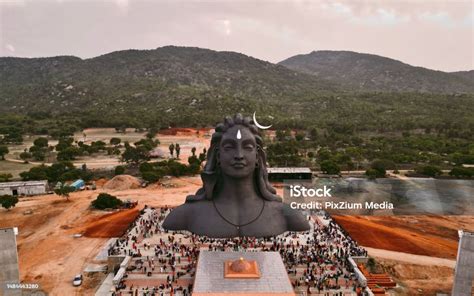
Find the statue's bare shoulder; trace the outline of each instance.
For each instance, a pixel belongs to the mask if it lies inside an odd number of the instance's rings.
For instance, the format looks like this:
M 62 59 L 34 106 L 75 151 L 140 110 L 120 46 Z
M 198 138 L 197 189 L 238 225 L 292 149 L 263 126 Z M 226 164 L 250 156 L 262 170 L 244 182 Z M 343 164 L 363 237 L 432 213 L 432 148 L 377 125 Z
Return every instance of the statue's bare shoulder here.
M 191 221 L 193 210 L 192 204 L 188 203 L 184 204 L 179 206 L 172 210 L 167 216 L 163 224 L 163 228 L 170 230 L 187 230 Z
M 288 204 L 282 203 L 281 204 L 281 209 L 282 213 L 285 218 L 287 225 L 287 230 L 290 231 L 305 231 L 310 230 L 310 227 L 308 222 L 304 214 L 301 212 L 297 210 L 291 208 Z

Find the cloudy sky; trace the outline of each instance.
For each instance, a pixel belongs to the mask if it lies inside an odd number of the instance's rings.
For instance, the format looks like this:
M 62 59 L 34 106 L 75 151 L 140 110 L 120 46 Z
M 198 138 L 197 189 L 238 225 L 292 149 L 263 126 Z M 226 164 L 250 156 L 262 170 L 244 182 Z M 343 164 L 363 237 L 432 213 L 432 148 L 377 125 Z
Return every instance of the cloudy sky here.
M 83 58 L 89 58 L 113 51 L 133 48 L 138 49 L 150 49 L 167 45 L 195 46 L 217 50 L 237 51 L 254 57 L 276 63 L 293 55 L 319 50 L 346 50 L 376 54 L 400 60 L 409 64 L 445 71 L 474 70 L 474 1 L 419 1 L 415 0 L 399 1 L 261 1 L 200 1 L 88 0 L 0 0 L 0 56 L 37 57 L 61 55 L 74 55 Z

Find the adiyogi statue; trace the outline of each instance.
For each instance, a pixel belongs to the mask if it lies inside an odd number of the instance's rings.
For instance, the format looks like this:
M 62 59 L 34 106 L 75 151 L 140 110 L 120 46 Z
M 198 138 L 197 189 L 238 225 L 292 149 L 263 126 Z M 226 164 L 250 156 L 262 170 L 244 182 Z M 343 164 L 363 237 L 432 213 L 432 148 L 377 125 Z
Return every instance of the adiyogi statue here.
M 170 212 L 163 223 L 163 227 L 168 230 L 186 230 L 199 235 L 203 235 L 214 238 L 249 237 L 268 237 L 277 235 L 287 231 L 307 231 L 310 227 L 305 217 L 300 211 L 292 209 L 283 202 L 269 182 L 266 166 L 266 155 L 263 149 L 263 142 L 257 128 L 250 118 L 245 118 L 238 114 L 233 117 L 226 117 L 223 123 L 218 124 L 212 137 L 206 163 L 201 176 L 204 185 L 193 195 L 187 196 L 185 203 Z

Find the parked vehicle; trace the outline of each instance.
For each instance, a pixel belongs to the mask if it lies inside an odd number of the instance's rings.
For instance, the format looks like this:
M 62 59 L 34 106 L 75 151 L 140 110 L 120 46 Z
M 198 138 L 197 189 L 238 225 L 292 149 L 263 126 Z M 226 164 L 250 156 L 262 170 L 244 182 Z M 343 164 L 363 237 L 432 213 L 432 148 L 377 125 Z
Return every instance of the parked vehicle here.
M 73 282 L 73 286 L 77 286 L 76 287 L 81 285 L 82 284 L 82 280 L 83 280 L 82 274 L 78 274 L 74 277 Z

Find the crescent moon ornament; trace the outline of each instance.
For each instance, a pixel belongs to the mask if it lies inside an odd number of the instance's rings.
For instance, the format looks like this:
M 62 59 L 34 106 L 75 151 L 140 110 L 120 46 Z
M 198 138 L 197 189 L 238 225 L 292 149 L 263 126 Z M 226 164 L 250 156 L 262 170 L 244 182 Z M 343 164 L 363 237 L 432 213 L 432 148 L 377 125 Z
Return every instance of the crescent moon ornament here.
M 264 126 L 259 124 L 256 119 L 256 112 L 254 112 L 253 115 L 253 120 L 256 126 L 261 129 L 267 129 L 271 127 L 273 125 Z

